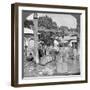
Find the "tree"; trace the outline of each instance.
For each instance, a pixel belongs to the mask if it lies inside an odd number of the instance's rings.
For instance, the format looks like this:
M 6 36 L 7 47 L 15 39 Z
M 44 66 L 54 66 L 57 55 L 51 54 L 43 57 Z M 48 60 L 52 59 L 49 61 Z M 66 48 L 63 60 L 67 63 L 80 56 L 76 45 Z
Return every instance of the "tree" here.
M 46 15 L 47 16 L 42 16 L 38 18 L 38 25 L 39 29 L 41 27 L 43 27 L 47 29 L 57 29 L 57 25 L 56 22 L 53 21 L 51 17 L 49 17 Z M 30 26 L 34 26 L 33 21 L 31 20 L 25 20 L 24 23 L 24 27 L 31 28 Z
M 52 18 L 51 18 L 46 15 L 47 16 L 43 16 L 39 17 L 38 22 L 38 26 L 41 27 L 42 26 L 46 28 L 47 29 L 57 29 L 57 25 L 56 22 L 53 22 Z
M 39 40 L 44 42 L 44 44 L 49 46 L 49 45 L 53 44 L 53 38 L 52 37 L 54 33 L 50 32 L 46 32 L 42 31 L 43 32 L 39 32 L 41 33 L 39 37 Z
M 52 29 L 57 29 L 57 25 L 56 22 L 52 22 Z
M 61 31 L 60 33 L 63 38 L 64 38 L 65 35 L 68 35 L 68 30 L 69 30 L 67 26 L 62 26 L 58 29 Z
M 28 28 L 32 28 L 29 26 L 34 26 L 33 21 L 31 20 L 25 20 L 24 23 L 24 27 Z

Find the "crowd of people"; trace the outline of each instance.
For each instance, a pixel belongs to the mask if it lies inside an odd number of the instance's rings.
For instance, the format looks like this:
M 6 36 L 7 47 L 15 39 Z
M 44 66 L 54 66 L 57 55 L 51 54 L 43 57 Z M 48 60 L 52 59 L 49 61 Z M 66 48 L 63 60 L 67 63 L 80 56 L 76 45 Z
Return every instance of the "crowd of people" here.
M 60 43 L 62 42 L 58 41 L 60 40 L 54 39 L 52 44 L 48 44 L 48 45 L 46 44 L 42 41 L 41 40 L 38 44 L 38 50 L 37 48 L 38 52 L 38 56 L 39 62 L 37 65 L 42 65 L 40 66 L 44 65 L 44 66 L 51 62 L 52 64 L 53 60 L 55 65 L 54 67 L 58 68 L 56 69 L 57 73 L 64 73 L 71 72 L 75 72 L 76 69 L 76 72 L 79 72 L 80 69 L 78 64 L 80 63 L 78 63 L 79 57 L 78 51 L 79 50 L 75 49 L 68 44 L 67 46 L 63 46 L 65 45 L 61 46 Z M 29 54 L 26 56 L 26 60 L 28 61 L 32 61 L 32 62 L 36 63 L 35 60 L 34 50 L 34 46 L 33 44 L 33 48 L 31 47 L 28 48 L 32 48 L 27 50 L 29 50 Z M 29 47 L 27 45 L 26 49 Z

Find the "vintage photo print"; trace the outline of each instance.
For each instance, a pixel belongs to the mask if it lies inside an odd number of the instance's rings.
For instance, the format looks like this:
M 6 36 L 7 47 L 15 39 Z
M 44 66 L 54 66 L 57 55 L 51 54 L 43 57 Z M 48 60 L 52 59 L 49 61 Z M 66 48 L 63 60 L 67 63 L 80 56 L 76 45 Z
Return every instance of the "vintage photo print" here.
M 80 15 L 82 14 L 60 13 L 45 13 L 47 12 L 41 13 L 43 12 L 25 11 L 25 9 L 22 13 L 22 18 L 23 22 L 22 22 L 23 42 L 23 48 L 22 46 L 23 52 L 23 73 L 23 77 L 32 77 L 55 76 L 62 76 L 67 75 L 65 76 L 72 75 L 80 75 Z
M 59 9 L 53 8 L 29 7 L 24 7 L 22 6 L 18 8 L 18 26 L 19 32 L 18 30 L 19 39 L 18 43 L 19 49 L 19 54 L 18 61 L 19 65 L 18 70 L 18 76 L 19 80 L 17 81 L 21 84 L 34 83 L 40 83 L 55 82 L 59 82 L 85 80 L 85 66 L 86 68 L 85 60 L 86 56 L 85 55 L 85 46 L 86 48 L 85 41 L 85 27 L 86 29 L 85 22 L 85 10 L 71 9 L 65 9 L 61 8 Z

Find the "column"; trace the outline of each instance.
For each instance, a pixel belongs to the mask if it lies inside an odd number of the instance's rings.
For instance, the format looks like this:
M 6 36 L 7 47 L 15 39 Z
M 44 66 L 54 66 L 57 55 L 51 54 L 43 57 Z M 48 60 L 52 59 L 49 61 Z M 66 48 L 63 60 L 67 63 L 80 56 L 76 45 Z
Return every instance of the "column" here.
M 36 63 L 40 63 L 39 62 L 38 49 L 38 18 L 37 13 L 34 13 L 33 20 L 34 18 L 34 43 L 35 41 L 34 45 L 35 55 L 34 59 L 35 58 Z

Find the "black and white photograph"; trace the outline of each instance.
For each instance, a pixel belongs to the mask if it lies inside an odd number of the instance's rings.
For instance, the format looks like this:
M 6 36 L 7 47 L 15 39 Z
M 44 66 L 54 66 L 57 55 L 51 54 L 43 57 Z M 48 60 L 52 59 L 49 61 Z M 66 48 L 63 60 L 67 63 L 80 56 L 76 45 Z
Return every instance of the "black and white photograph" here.
M 87 8 L 85 7 L 65 6 L 49 5 L 29 4 L 20 4 L 16 3 L 15 6 L 12 6 L 12 23 L 13 21 L 12 28 L 12 77 L 12 85 L 14 81 L 14 86 L 18 86 L 41 85 L 49 85 L 69 83 L 82 83 L 87 82 Z
M 24 47 L 23 58 L 23 65 L 24 69 L 23 74 L 24 77 L 32 77 L 55 76 L 73 75 L 80 75 L 80 14 L 60 13 L 54 14 L 56 13 L 41 13 L 37 12 L 23 11 L 22 14 L 23 25 L 24 41 L 23 45 L 24 43 L 23 49 Z

